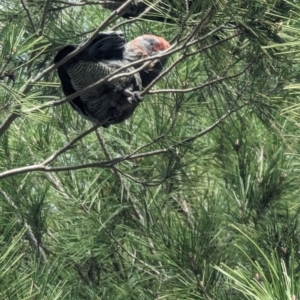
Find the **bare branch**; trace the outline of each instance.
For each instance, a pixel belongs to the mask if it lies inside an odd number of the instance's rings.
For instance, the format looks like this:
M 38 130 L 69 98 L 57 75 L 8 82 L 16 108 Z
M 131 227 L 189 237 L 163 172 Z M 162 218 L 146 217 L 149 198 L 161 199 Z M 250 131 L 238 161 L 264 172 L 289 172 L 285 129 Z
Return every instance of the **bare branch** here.
M 56 159 L 57 157 L 71 148 L 76 142 L 80 140 L 84 137 L 92 132 L 100 126 L 101 126 L 101 124 L 97 124 L 95 125 L 81 134 L 79 135 L 68 143 L 67 145 L 58 150 L 45 160 L 43 161 L 42 165 L 46 166 Z
M 93 5 L 97 5 L 101 4 L 101 1 L 88 1 L 75 3 L 75 2 L 59 1 L 52 1 L 52 3 L 56 3 L 69 5 L 70 7 L 72 6 L 76 6 Z
M 31 26 L 34 32 L 35 34 L 36 32 L 36 31 L 31 15 L 29 10 L 25 2 L 27 0 L 21 0 L 22 5 L 25 10 Z
M 206 129 L 202 131 L 191 137 L 187 138 L 182 141 L 177 143 L 175 146 L 179 146 L 185 143 L 187 143 L 195 140 L 202 136 L 203 136 L 211 131 L 215 128 L 223 121 L 227 118 L 233 113 L 238 111 L 249 104 L 250 103 L 246 103 L 236 108 L 230 110 L 226 113 L 213 124 Z
M 1 124 L 0 129 L 0 137 L 4 134 L 7 129 L 8 131 L 9 126 L 13 123 L 15 119 L 17 119 L 20 115 L 14 112 L 10 114 L 5 121 Z
M 189 41 L 191 41 L 196 34 L 199 29 L 200 29 L 202 25 L 206 25 L 210 18 L 214 10 L 214 6 L 211 6 L 206 15 L 201 19 L 197 25 L 193 30 L 187 37 L 184 42 L 183 46 L 185 46 L 187 45 Z
M 41 21 L 39 32 L 39 35 L 42 35 L 43 33 L 45 23 L 47 15 L 51 0 L 46 0 L 44 7 L 44 8 Z
M 128 160 L 133 160 L 138 158 L 142 158 L 166 153 L 171 150 L 166 148 L 134 155 L 136 153 L 141 149 L 145 147 L 145 145 L 138 148 L 130 154 L 120 157 L 114 159 L 110 159 L 106 161 L 83 164 L 71 166 L 50 167 L 44 164 L 53 161 L 53 156 L 57 157 L 58 155 L 67 150 L 75 143 L 74 140 L 79 141 L 78 136 L 66 146 L 62 148 L 43 162 L 43 163 L 30 166 L 22 167 L 17 168 L 0 173 L 0 180 L 14 175 L 27 173 L 39 171 L 48 172 L 58 172 L 65 171 L 78 170 L 97 167 L 97 168 L 101 167 L 104 168 L 111 167 L 121 162 Z M 224 120 L 233 113 L 239 110 L 245 106 L 249 104 L 249 102 L 239 107 L 230 110 L 219 119 L 216 122 L 206 129 L 191 137 L 185 139 L 170 146 L 170 149 L 176 147 L 180 146 L 188 142 L 191 142 L 213 130 L 215 128 Z M 93 131 L 99 125 L 97 125 L 88 130 L 89 133 Z
M 134 214 L 135 212 L 135 216 L 143 225 L 144 223 L 144 218 L 138 208 L 135 200 L 128 189 L 126 185 L 122 185 L 126 192 L 127 192 L 129 201 L 133 208 Z M 107 160 L 111 160 L 112 159 L 107 148 L 105 143 L 104 138 L 101 133 L 100 130 L 95 130 L 96 134 L 101 146 L 103 151 L 105 154 Z M 116 167 L 112 166 L 112 170 L 114 174 L 117 178 L 119 181 L 121 185 L 123 180 L 122 177 L 120 175 L 119 171 Z
M 135 22 L 139 20 L 145 20 L 142 17 L 148 13 L 154 6 L 160 2 L 162 1 L 160 0 L 159 0 L 154 3 L 150 5 L 138 16 L 122 22 L 113 27 L 112 26 L 112 30 L 115 30 L 120 27 L 124 25 L 127 25 L 131 23 Z
M 112 235 L 110 231 L 106 230 L 107 232 L 110 236 L 115 242 L 117 244 L 131 257 L 136 261 L 153 271 L 156 275 L 161 275 L 159 271 L 158 271 L 153 267 L 141 260 L 135 255 L 130 252 Z M 102 225 L 105 229 L 105 224 L 101 224 L 101 227 Z M 165 280 L 169 278 L 167 276 Z
M 167 74 L 177 65 L 187 57 L 204 51 L 208 49 L 212 48 L 237 36 L 238 36 L 238 33 L 227 38 L 216 42 L 207 46 L 201 48 L 195 52 L 187 54 L 185 53 L 182 55 L 172 64 L 166 69 L 162 72 L 142 91 L 141 95 L 143 95 L 147 94 L 154 84 L 157 82 Z M 193 45 L 196 41 L 192 41 L 187 44 L 187 47 Z M 179 50 L 182 50 L 183 46 L 182 46 L 178 48 L 182 48 Z M 197 39 L 197 41 L 198 42 L 201 39 Z M 173 51 L 169 52 L 168 53 L 168 54 L 172 52 Z M 178 49 L 173 49 L 176 50 Z
M 150 91 L 146 94 L 151 94 L 172 93 L 185 93 L 192 92 L 198 90 L 199 90 L 205 87 L 214 85 L 214 84 L 222 82 L 222 81 L 232 79 L 237 77 L 243 74 L 249 69 L 252 64 L 253 63 L 249 64 L 244 68 L 244 69 L 237 73 L 232 75 L 224 76 L 215 78 L 208 81 L 195 87 L 184 89 L 161 89 Z

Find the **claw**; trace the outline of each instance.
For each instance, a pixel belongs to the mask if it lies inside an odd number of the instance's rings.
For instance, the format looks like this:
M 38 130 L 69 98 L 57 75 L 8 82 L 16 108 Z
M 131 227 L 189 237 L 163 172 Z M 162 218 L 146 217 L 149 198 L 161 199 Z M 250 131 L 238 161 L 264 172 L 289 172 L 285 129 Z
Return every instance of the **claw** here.
M 142 96 L 141 96 L 139 91 L 132 91 L 134 92 L 130 91 L 132 90 L 127 89 L 123 90 L 123 93 L 126 97 L 127 95 L 127 100 L 130 104 L 134 102 L 137 103 L 141 101 L 142 100 Z

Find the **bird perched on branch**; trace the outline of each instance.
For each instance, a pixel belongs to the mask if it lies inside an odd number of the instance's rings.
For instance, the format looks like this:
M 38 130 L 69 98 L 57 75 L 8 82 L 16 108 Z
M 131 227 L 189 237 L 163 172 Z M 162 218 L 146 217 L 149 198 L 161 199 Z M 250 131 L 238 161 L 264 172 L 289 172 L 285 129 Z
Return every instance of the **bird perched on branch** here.
M 70 95 L 83 89 L 108 76 L 113 72 L 130 63 L 146 57 L 152 56 L 170 47 L 167 41 L 162 38 L 151 35 L 145 35 L 137 38 L 127 43 L 121 32 L 103 32 L 98 34 L 94 40 L 83 50 L 58 68 L 58 74 L 61 81 L 63 90 L 66 96 Z M 141 100 L 140 90 L 155 78 L 154 74 L 158 75 L 163 67 L 157 61 L 154 63 L 150 63 L 148 67 L 140 72 L 129 76 L 125 76 L 111 81 L 105 81 L 99 86 L 81 95 L 70 101 L 71 106 L 84 117 L 92 122 L 103 123 L 104 127 L 121 122 L 131 116 Z M 73 45 L 68 45 L 58 52 L 54 60 L 57 63 L 70 53 L 78 48 Z M 122 72 L 133 72 L 135 67 L 128 67 Z M 82 44 L 78 46 L 80 48 Z

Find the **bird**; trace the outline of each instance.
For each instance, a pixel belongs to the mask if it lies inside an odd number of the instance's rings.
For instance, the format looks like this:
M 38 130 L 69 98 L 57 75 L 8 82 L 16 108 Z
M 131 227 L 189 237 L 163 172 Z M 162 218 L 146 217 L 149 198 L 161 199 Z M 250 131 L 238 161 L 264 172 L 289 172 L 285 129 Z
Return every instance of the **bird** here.
M 123 59 L 124 49 L 126 42 L 122 32 L 115 32 L 101 32 L 95 37 L 89 46 L 65 63 L 58 67 L 58 74 L 62 84 L 63 92 L 68 96 L 87 87 L 92 84 L 105 77 L 126 64 Z M 73 108 L 85 118 L 95 123 L 104 123 L 104 127 L 108 127 L 111 123 L 118 123 L 119 117 L 122 113 L 123 109 L 128 109 L 131 103 L 135 102 L 132 106 L 137 106 L 138 99 L 137 92 L 141 90 L 141 80 L 138 73 L 130 77 L 125 77 L 113 82 L 105 83 L 98 87 L 77 97 L 70 102 Z M 57 63 L 67 55 L 78 48 L 73 45 L 68 45 L 58 52 L 54 59 L 54 63 Z M 79 47 L 87 40 L 85 40 L 77 46 Z M 135 70 L 131 67 L 128 71 Z
M 110 31 L 99 33 L 86 48 L 63 64 L 57 68 L 58 75 L 62 84 L 62 88 L 65 95 L 68 96 L 85 88 L 96 82 L 122 67 L 130 63 L 146 57 L 152 56 L 169 48 L 169 44 L 164 38 L 151 35 L 146 35 L 138 37 L 127 43 L 122 32 L 118 31 Z M 94 123 L 101 123 L 103 127 L 108 127 L 112 124 L 116 124 L 122 122 L 131 116 L 142 99 L 140 95 L 141 90 L 155 78 L 154 74 L 158 74 L 162 69 L 162 65 L 157 61 L 138 73 L 130 76 L 119 78 L 110 82 L 106 82 L 88 92 L 84 93 L 70 101 L 72 107 L 85 118 Z M 79 46 L 71 45 L 66 46 L 58 52 L 54 59 L 54 63 L 57 63 L 67 55 L 75 50 L 87 41 L 85 39 Z M 136 69 L 133 67 L 129 67 L 123 72 L 131 72 Z

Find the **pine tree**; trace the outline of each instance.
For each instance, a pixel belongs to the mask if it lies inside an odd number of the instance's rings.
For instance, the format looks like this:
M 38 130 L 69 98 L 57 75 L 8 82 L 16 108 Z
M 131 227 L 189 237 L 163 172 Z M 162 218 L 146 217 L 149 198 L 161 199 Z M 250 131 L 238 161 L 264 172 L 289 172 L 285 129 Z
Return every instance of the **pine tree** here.
M 0 190 L 0 299 L 7 299 L 223 299 L 282 299 L 291 300 L 300 299 L 299 277 L 300 273 L 298 137 L 299 132 L 298 95 L 299 1 L 223 1 L 143 1 L 150 8 L 135 18 L 125 19 L 121 17 L 126 7 L 117 8 L 112 12 L 102 7 L 100 1 L 3 0 L 0 5 Z M 146 32 L 162 36 L 173 45 L 165 55 L 168 61 L 160 78 L 143 91 L 144 99 L 133 115 L 123 123 L 104 128 L 90 123 L 74 112 L 61 90 L 53 59 L 58 50 L 67 44 L 78 44 L 100 31 L 121 30 L 128 41 Z

